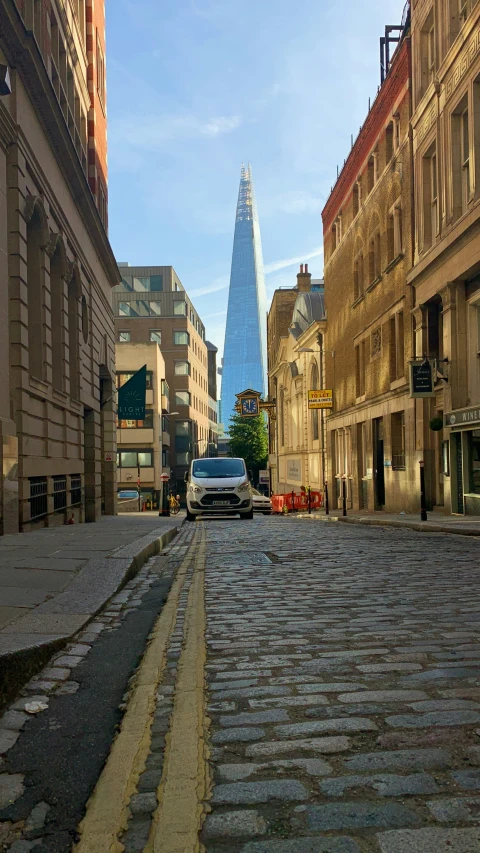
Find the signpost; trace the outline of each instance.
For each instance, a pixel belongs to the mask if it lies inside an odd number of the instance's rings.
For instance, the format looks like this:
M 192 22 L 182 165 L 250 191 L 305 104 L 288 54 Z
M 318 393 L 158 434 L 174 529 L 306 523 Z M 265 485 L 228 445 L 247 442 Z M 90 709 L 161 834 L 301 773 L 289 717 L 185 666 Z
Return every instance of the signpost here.
M 333 390 L 331 389 L 327 390 L 324 389 L 320 390 L 308 390 L 308 409 L 333 409 Z
M 259 485 L 269 485 L 270 482 L 269 477 L 269 471 L 267 470 L 259 470 Z

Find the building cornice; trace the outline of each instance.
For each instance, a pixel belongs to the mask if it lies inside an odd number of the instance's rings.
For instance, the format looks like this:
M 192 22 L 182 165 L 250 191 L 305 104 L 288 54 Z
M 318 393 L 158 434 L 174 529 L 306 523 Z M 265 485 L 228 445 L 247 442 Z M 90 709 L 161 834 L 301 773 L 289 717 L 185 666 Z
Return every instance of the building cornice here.
M 36 43 L 33 33 L 27 31 L 13 0 L 6 0 L 0 4 L 0 40 L 9 65 L 16 70 L 25 85 L 26 90 L 36 112 L 37 117 L 48 140 L 78 208 L 111 286 L 117 285 L 121 278 L 111 247 L 84 172 L 65 122 L 63 114 Z
M 0 145 L 6 150 L 15 141 L 16 135 L 16 126 L 4 104 L 0 101 Z
M 334 187 L 322 211 L 322 216 L 324 232 L 329 229 L 353 184 L 361 170 L 364 162 L 369 156 L 384 125 L 391 113 L 396 100 L 394 96 L 400 80 L 404 85 L 408 84 L 410 77 L 410 37 L 406 37 L 401 46 L 393 64 L 372 106 Z

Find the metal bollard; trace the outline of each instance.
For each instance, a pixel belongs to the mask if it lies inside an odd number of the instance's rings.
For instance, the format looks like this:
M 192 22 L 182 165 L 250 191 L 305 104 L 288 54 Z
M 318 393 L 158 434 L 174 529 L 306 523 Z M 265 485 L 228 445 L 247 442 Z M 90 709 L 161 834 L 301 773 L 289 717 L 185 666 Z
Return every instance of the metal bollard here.
M 329 482 L 325 481 L 324 486 L 324 494 L 325 514 L 329 516 L 329 502 L 328 487 L 328 483 Z
M 347 516 L 347 493 L 346 484 L 346 480 L 345 476 L 342 480 L 342 506 L 343 508 L 342 513 L 344 517 Z
M 425 478 L 424 461 L 419 461 L 420 469 L 420 499 L 421 513 L 420 513 L 422 521 L 427 521 L 428 518 L 427 515 L 426 496 L 425 491 Z
M 309 485 L 308 488 L 307 494 L 308 502 L 308 514 L 311 514 L 311 489 Z

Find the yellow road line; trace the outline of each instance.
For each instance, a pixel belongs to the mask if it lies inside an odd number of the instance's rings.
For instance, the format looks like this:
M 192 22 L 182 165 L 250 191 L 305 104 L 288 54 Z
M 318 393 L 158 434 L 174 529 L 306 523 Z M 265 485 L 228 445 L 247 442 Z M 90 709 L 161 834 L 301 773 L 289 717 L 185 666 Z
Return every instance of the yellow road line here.
M 206 625 L 204 594 L 205 566 L 205 529 L 202 529 L 202 537 L 195 561 L 193 579 L 188 598 L 185 617 L 184 646 L 179 662 L 174 704 L 169 731 L 167 736 L 163 775 L 157 794 L 159 805 L 154 815 L 150 837 L 144 853 L 198 853 L 203 850 L 199 840 L 199 834 L 206 809 L 205 803 L 210 791 L 210 784 L 206 738 L 208 722 L 205 708 L 204 669 L 206 657 L 205 629 Z
M 135 793 L 139 777 L 144 770 L 150 747 L 152 722 L 155 709 L 156 693 L 166 665 L 166 653 L 170 636 L 175 624 L 179 597 L 185 581 L 185 577 L 195 552 L 195 544 L 200 538 L 199 531 L 195 531 L 192 543 L 180 567 L 165 604 L 152 632 L 152 638 L 140 665 L 134 689 L 117 737 L 114 742 L 106 764 L 87 806 L 87 812 L 79 827 L 80 841 L 74 848 L 75 853 L 120 853 L 125 849 L 118 839 L 119 833 L 126 828 L 129 814 L 128 807 L 131 796 Z

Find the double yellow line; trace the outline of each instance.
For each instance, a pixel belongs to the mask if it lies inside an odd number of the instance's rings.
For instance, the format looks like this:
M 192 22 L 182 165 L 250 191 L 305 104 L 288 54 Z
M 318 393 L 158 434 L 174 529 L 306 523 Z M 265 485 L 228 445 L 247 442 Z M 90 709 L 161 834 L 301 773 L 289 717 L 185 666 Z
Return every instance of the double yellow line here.
M 178 666 L 173 709 L 166 741 L 163 775 L 157 792 L 158 803 L 145 853 L 200 853 L 199 834 L 210 789 L 206 735 L 208 723 L 205 710 L 204 669 L 206 655 L 204 587 L 205 565 L 205 529 L 197 527 L 189 549 L 179 569 L 166 603 L 154 627 L 152 638 L 139 668 L 135 685 L 118 735 L 87 807 L 87 812 L 79 827 L 80 839 L 73 853 L 122 853 L 124 847 L 118 837 L 128 826 L 130 799 L 135 792 L 149 753 L 157 690 L 163 676 L 170 637 L 175 625 L 179 600 L 188 572 L 193 562 L 193 575 L 185 611 L 184 642 Z

